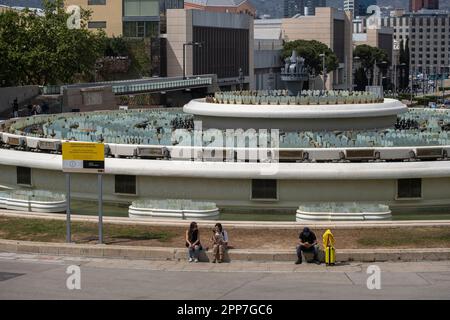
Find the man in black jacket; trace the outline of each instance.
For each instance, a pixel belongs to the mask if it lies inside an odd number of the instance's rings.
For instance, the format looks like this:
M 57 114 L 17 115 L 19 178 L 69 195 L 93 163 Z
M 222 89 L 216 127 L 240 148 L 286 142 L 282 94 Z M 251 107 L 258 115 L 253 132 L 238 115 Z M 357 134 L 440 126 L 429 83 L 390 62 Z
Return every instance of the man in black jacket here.
M 297 258 L 296 264 L 301 264 L 302 262 L 302 252 L 313 252 L 314 254 L 314 258 L 313 262 L 317 263 L 315 264 L 320 264 L 320 262 L 318 258 L 318 249 L 319 249 L 316 236 L 308 227 L 305 227 L 299 236 L 299 243 L 297 247 L 297 254 L 298 260 Z

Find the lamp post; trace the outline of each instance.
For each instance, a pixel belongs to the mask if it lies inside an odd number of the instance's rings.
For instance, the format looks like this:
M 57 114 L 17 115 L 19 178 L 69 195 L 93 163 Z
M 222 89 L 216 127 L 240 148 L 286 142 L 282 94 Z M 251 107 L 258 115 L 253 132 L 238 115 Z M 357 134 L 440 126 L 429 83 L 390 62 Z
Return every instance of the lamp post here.
M 353 72 L 352 71 L 353 76 L 352 91 L 354 91 L 357 86 L 356 81 L 356 69 L 357 71 L 356 63 L 358 63 L 360 59 L 360 57 L 358 56 L 354 56 L 353 59 L 353 68 L 352 66 Z
M 402 89 L 404 89 L 404 85 L 405 73 L 406 73 L 405 71 L 406 63 L 402 63 L 398 66 L 400 66 L 400 80 L 401 78 L 400 87 L 401 85 Z
M 383 82 L 383 76 L 382 71 L 384 68 L 383 69 L 379 66 L 378 65 L 379 73 L 377 81 L 377 83 L 379 78 L 380 80 L 380 84 L 382 88 L 383 92 L 384 91 Z M 387 61 L 383 61 L 379 64 L 383 66 L 383 67 L 387 65 L 388 62 Z
M 325 57 L 326 57 L 325 53 L 323 53 L 318 56 L 322 58 L 322 65 L 323 81 L 323 90 L 324 92 L 326 88 L 327 76 L 327 71 L 325 65 Z
M 413 72 L 411 74 L 411 82 L 410 97 L 410 105 L 412 105 L 413 97 L 414 80 L 415 72 L 415 71 L 413 67 Z
M 242 68 L 239 68 L 239 77 L 240 91 L 243 91 L 243 86 L 245 78 L 244 75 Z
M 193 41 L 186 43 L 183 44 L 183 80 L 187 79 L 186 78 L 186 46 L 197 46 L 200 48 L 202 47 L 202 43 L 200 42 L 191 42 Z

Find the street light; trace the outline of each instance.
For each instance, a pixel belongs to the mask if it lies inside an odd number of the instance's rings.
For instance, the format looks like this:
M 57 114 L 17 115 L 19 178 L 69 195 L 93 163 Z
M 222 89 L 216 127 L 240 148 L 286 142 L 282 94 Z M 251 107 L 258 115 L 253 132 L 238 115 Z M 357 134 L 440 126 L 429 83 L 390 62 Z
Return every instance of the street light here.
M 243 91 L 243 86 L 245 78 L 244 75 L 242 68 L 239 68 L 239 76 L 238 78 L 240 86 L 240 91 Z
M 383 82 L 383 76 L 382 72 L 383 74 L 383 69 L 379 66 L 378 65 L 379 73 L 377 81 L 377 83 L 379 78 L 381 80 L 380 83 L 381 86 L 383 91 L 384 91 Z M 379 64 L 382 65 L 384 68 L 388 63 L 387 61 L 383 61 Z
M 325 57 L 326 57 L 325 53 L 321 53 L 323 54 L 319 54 L 319 58 L 320 56 L 322 59 L 322 65 L 323 81 L 323 90 L 324 92 L 326 88 L 327 74 L 325 64 Z
M 202 43 L 200 42 L 191 42 L 193 41 L 186 43 L 183 44 L 183 80 L 187 79 L 186 78 L 186 46 L 197 46 L 200 48 L 202 47 Z
M 352 91 L 357 87 L 356 81 L 356 63 L 358 63 L 360 59 L 360 57 L 359 56 L 355 56 L 353 57 L 353 61 L 352 72 L 353 76 Z

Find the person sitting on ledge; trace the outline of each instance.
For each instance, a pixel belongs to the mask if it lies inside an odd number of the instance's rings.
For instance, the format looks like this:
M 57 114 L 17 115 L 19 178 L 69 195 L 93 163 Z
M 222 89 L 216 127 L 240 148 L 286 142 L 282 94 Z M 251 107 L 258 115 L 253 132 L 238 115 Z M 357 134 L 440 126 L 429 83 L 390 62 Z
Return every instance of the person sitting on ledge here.
M 298 258 L 295 264 L 301 264 L 302 262 L 302 252 L 313 252 L 314 254 L 313 262 L 317 263 L 315 264 L 320 264 L 320 262 L 318 258 L 318 251 L 319 249 L 317 239 L 315 234 L 307 227 L 305 227 L 299 236 L 299 243 L 297 247 L 297 256 Z
M 199 255 L 200 251 L 202 248 L 200 241 L 200 236 L 197 224 L 196 222 L 192 222 L 189 228 L 186 232 L 186 244 L 185 244 L 188 249 L 189 258 L 189 262 L 195 261 L 196 263 L 199 262 Z
M 212 262 L 214 263 L 219 262 L 217 263 L 222 263 L 224 259 L 225 250 L 227 249 L 228 243 L 228 235 L 226 231 L 225 231 L 220 223 L 217 223 L 214 228 L 213 231 L 213 235 L 211 239 L 211 240 L 213 244 L 213 249 L 214 259 Z

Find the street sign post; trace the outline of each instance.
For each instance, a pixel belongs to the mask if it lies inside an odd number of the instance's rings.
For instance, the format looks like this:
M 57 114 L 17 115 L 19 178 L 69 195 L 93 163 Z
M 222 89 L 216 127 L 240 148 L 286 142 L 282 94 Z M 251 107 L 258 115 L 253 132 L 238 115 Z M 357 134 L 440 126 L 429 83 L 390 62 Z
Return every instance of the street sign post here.
M 67 208 L 66 212 L 67 238 L 67 242 L 71 242 L 71 222 L 70 218 L 71 212 L 70 205 L 71 193 L 70 195 L 71 184 L 70 186 L 71 180 L 70 173 L 98 173 L 98 187 L 99 195 L 98 199 L 99 209 L 99 244 L 103 243 L 103 212 L 102 195 L 103 191 L 102 174 L 104 173 L 105 169 L 104 144 L 100 143 L 72 142 L 63 142 L 62 147 L 62 169 L 66 174 Z

